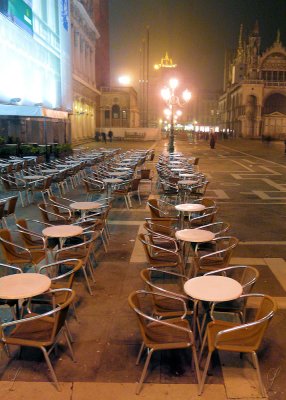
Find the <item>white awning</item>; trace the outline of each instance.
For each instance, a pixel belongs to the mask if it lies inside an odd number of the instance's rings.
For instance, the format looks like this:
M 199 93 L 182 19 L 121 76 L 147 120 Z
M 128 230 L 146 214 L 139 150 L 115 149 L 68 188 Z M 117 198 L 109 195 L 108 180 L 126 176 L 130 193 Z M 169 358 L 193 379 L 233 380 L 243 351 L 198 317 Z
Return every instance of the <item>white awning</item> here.
M 11 105 L 1 105 L 0 103 L 0 116 L 5 116 L 40 117 L 44 117 L 58 119 L 67 119 L 68 117 L 68 112 L 65 111 L 55 110 L 50 109 L 39 106 L 33 106 Z

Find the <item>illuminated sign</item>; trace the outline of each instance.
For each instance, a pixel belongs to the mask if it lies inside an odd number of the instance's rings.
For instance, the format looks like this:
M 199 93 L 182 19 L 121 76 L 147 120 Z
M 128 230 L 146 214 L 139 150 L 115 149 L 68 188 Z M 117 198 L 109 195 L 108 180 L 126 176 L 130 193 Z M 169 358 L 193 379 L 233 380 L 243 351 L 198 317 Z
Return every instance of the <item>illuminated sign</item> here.
M 33 33 L 33 17 L 32 8 L 23 0 L 0 0 L 0 12 L 10 19 L 14 23 L 32 35 Z

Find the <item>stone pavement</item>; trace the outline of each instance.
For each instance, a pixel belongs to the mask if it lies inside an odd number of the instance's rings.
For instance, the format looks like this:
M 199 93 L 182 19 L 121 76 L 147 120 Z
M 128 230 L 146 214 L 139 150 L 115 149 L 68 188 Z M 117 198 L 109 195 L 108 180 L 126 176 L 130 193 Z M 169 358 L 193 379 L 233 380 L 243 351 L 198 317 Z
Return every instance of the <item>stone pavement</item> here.
M 136 238 L 145 218 L 150 215 L 145 205 L 149 195 L 146 185 L 143 189 L 143 203 L 141 207 L 135 198 L 133 210 L 127 210 L 123 202 L 117 199 L 110 215 L 112 238 L 107 255 L 99 247 L 95 269 L 94 297 L 89 295 L 82 279 L 76 280 L 78 323 L 70 316 L 70 326 L 74 340 L 73 346 L 77 363 L 72 363 L 64 341 L 60 345 L 58 357 L 51 357 L 58 378 L 62 383 L 62 392 L 58 393 L 50 382 L 49 372 L 38 351 L 24 350 L 20 361 L 16 357 L 16 348 L 10 361 L 1 352 L 0 371 L 0 395 L 6 399 L 37 399 L 55 398 L 78 400 L 93 398 L 98 400 L 143 398 L 151 400 L 188 399 L 210 399 L 215 400 L 260 398 L 255 373 L 246 358 L 240 359 L 238 355 L 222 354 L 216 357 L 203 395 L 198 398 L 189 352 L 182 351 L 177 360 L 169 352 L 154 354 L 145 383 L 139 396 L 134 395 L 135 384 L 141 373 L 143 365 L 135 366 L 136 355 L 140 345 L 140 337 L 136 321 L 127 303 L 128 293 L 143 286 L 138 274 L 146 265 L 143 251 Z M 253 265 L 259 269 L 260 277 L 254 290 L 272 295 L 278 300 L 279 311 L 272 321 L 258 355 L 264 382 L 271 400 L 284 400 L 286 385 L 286 343 L 284 339 L 286 298 L 286 267 L 285 254 L 286 234 L 285 219 L 286 189 L 284 144 L 236 139 L 220 141 L 214 150 L 210 149 L 207 142 L 189 143 L 183 140 L 176 140 L 176 150 L 200 157 L 199 167 L 202 172 L 206 173 L 210 181 L 206 197 L 216 198 L 219 208 L 217 219 L 231 223 L 231 233 L 241 239 L 231 263 Z M 114 142 L 105 146 L 137 149 L 154 147 L 157 157 L 167 143 L 163 140 L 159 142 Z M 40 217 L 37 208 L 33 205 L 25 208 L 17 207 L 17 216 Z M 80 187 L 76 192 L 67 193 L 67 197 L 79 200 L 85 197 Z M 185 372 L 180 376 L 174 375 L 174 363 L 179 363 Z M 92 142 L 89 147 L 100 147 L 101 143 Z

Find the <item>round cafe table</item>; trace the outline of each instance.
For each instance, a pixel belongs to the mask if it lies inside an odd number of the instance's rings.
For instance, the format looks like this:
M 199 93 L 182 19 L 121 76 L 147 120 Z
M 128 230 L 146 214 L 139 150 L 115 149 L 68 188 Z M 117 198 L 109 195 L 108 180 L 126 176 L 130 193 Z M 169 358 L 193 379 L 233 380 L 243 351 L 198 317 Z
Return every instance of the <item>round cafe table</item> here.
M 210 313 L 212 313 L 216 302 L 220 302 L 229 301 L 236 299 L 242 294 L 243 289 L 241 284 L 237 281 L 231 278 L 223 276 L 215 275 L 203 275 L 205 276 L 196 277 L 188 280 L 184 285 L 184 290 L 186 294 L 195 300 L 194 304 L 193 329 L 194 336 L 195 334 L 197 316 L 198 304 L 199 301 L 206 301 L 212 303 L 211 306 Z
M 103 182 L 107 184 L 107 197 L 111 196 L 110 195 L 111 190 L 111 186 L 114 184 L 122 183 L 123 181 L 122 179 L 118 178 L 107 178 L 103 179 Z
M 210 241 L 214 239 L 216 235 L 212 232 L 208 230 L 200 229 L 184 229 L 175 232 L 175 237 L 179 240 L 181 240 L 187 242 L 198 243 L 202 243 Z
M 43 229 L 42 234 L 46 237 L 54 238 L 58 238 L 60 241 L 60 246 L 62 249 L 63 245 L 63 240 L 67 238 L 77 236 L 82 234 L 83 232 L 83 228 L 79 226 L 71 225 L 58 225 L 49 227 Z
M 184 204 L 179 204 L 175 206 L 175 209 L 179 211 L 180 213 L 180 226 L 182 230 L 184 226 L 184 213 L 186 212 L 190 213 L 203 211 L 206 207 L 204 205 L 195 203 L 182 203 Z
M 25 176 L 24 176 L 20 179 L 29 180 L 37 180 L 44 179 L 42 180 L 47 179 L 42 175 L 27 175 Z
M 42 173 L 45 174 L 55 174 L 59 173 L 58 169 L 42 169 Z
M 8 300 L 19 299 L 17 300 L 28 298 L 39 295 L 45 292 L 50 288 L 51 282 L 50 278 L 44 275 L 36 273 L 20 273 L 18 274 L 8 275 L 0 278 L 0 298 Z
M 128 172 L 119 171 L 115 171 L 113 172 L 108 172 L 108 175 L 111 176 L 116 176 L 114 177 L 118 176 L 116 177 L 121 176 L 126 176 L 126 173 Z
M 233 300 L 239 297 L 242 293 L 242 285 L 237 281 L 231 278 L 223 276 L 215 275 L 206 275 L 204 276 L 196 277 L 188 280 L 184 285 L 184 290 L 186 294 L 195 299 L 203 301 L 216 302 L 220 302 Z
M 188 250 L 186 250 L 186 248 L 185 244 L 192 243 L 196 243 L 196 247 L 199 243 L 209 242 L 215 238 L 215 234 L 212 232 L 208 230 L 200 229 L 184 229 L 182 230 L 176 231 L 175 234 L 176 239 L 183 241 L 184 243 L 182 247 L 182 256 L 184 264 L 184 266 L 186 266 L 188 255 L 191 248 L 191 246 L 188 246 Z
M 194 178 L 196 175 L 193 173 L 194 174 L 190 173 L 181 173 L 178 175 L 182 178 Z
M 81 211 L 82 216 L 86 215 L 85 214 L 85 212 L 97 209 L 103 206 L 101 204 L 97 202 L 91 202 L 87 201 L 85 202 L 74 202 L 70 204 L 70 208 L 74 210 Z
M 187 184 L 187 186 L 195 184 L 199 181 L 196 180 L 184 179 L 182 180 L 180 180 L 176 183 L 178 183 L 178 185 L 186 186 Z
M 116 167 L 115 169 L 119 171 L 132 171 L 132 169 L 127 167 Z

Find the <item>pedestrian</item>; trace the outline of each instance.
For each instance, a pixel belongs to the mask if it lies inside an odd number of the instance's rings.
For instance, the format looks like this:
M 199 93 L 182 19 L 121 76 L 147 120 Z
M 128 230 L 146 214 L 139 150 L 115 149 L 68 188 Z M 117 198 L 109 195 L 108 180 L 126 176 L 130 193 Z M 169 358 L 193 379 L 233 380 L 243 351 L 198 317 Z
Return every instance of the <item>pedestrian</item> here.
M 100 132 L 96 131 L 95 136 L 96 143 L 97 142 L 101 141 L 100 140 Z
M 211 131 L 210 134 L 210 147 L 211 149 L 215 149 L 216 140 L 216 136 L 215 132 Z
M 106 140 L 106 133 L 105 132 L 101 132 L 102 142 L 106 142 L 104 143 L 108 142 Z
M 109 141 L 112 142 L 113 134 L 113 133 L 110 129 L 108 133 Z

